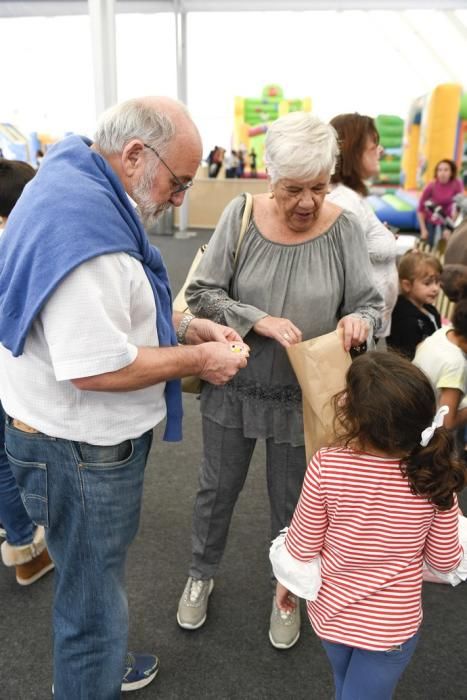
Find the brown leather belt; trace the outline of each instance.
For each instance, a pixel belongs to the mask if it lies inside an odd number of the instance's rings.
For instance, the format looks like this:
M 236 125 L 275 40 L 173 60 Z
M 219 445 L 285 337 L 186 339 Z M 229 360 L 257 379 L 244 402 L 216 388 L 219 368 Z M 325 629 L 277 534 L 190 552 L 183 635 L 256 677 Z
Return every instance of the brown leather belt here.
M 13 418 L 12 421 L 12 426 L 21 431 L 29 433 L 38 433 L 39 431 L 18 419 Z

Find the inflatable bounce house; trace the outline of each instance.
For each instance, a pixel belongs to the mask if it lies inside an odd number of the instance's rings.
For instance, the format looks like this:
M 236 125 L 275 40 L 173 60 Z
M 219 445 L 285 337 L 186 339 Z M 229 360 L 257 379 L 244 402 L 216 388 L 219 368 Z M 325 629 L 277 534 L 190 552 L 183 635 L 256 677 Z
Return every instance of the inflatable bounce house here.
M 418 201 L 417 190 L 421 190 L 433 177 L 436 162 L 444 158 L 453 159 L 458 165 L 461 178 L 463 168 L 467 171 L 467 95 L 459 84 L 442 84 L 435 87 L 432 92 L 415 100 L 410 108 L 404 131 L 401 164 L 399 176 L 402 188 L 387 192 L 382 195 L 372 195 L 369 199 L 379 219 L 403 230 L 419 230 L 416 212 Z M 386 147 L 383 133 L 388 124 L 383 117 L 376 120 L 382 144 L 389 155 L 393 155 L 390 148 Z M 383 158 L 380 183 L 392 182 L 384 171 L 384 159 Z M 396 167 L 394 163 L 392 175 L 396 183 Z
M 29 163 L 35 168 L 38 164 L 38 153 L 44 155 L 48 147 L 59 139 L 46 134 L 34 132 L 30 134 L 29 139 L 25 136 L 11 123 L 0 123 L 0 148 L 5 158 L 24 161 Z
M 376 127 L 378 131 L 380 139 L 380 144 L 384 149 L 384 153 L 380 161 L 380 173 L 376 184 L 393 185 L 399 185 L 401 173 L 401 162 L 403 141 L 404 123 L 401 117 L 390 115 L 378 115 L 375 120 Z
M 310 97 L 299 99 L 284 99 L 282 87 L 272 84 L 264 87 L 261 98 L 253 98 L 235 97 L 233 148 L 244 148 L 248 154 L 254 152 L 256 156 L 256 168 L 258 177 L 265 176 L 263 159 L 265 135 L 269 124 L 289 112 L 296 111 L 311 111 L 311 101 Z M 248 176 L 248 165 L 245 172 Z
M 30 150 L 27 138 L 14 126 L 10 123 L 0 123 L 0 148 L 5 158 L 24 161 L 31 162 L 30 154 Z
M 465 163 L 467 140 L 467 95 L 459 84 L 440 84 L 426 96 L 419 98 L 412 104 L 406 124 L 404 139 L 404 150 L 402 164 L 402 183 L 405 189 L 422 189 L 433 177 L 436 163 L 444 158 L 452 159 L 458 164 L 460 177 Z

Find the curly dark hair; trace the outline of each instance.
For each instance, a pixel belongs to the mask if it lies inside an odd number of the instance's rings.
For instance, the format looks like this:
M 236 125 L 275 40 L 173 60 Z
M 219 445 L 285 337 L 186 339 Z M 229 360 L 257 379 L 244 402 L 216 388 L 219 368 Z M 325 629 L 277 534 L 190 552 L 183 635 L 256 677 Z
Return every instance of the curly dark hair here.
M 436 398 L 433 388 L 424 373 L 404 357 L 392 352 L 372 352 L 358 357 L 351 365 L 347 374 L 346 389 L 334 397 L 335 423 L 338 444 L 347 446 L 356 445 L 362 450 L 375 448 L 390 456 L 401 456 L 400 468 L 403 475 L 408 481 L 412 493 L 426 498 L 440 510 L 447 510 L 453 506 L 453 494 L 462 490 L 467 483 L 467 467 L 455 456 L 454 435 L 444 428 L 437 428 L 427 447 L 420 446 L 421 432 L 432 423 L 436 410 Z

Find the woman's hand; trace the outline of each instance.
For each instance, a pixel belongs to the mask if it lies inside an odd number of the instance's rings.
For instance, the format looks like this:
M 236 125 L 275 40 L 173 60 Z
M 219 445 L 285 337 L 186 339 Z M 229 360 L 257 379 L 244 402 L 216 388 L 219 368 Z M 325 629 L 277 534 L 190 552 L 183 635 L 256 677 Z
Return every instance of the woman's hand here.
M 290 593 L 288 589 L 279 582 L 277 582 L 276 591 L 276 604 L 280 611 L 292 613 L 294 611 L 296 606 L 296 601 L 294 597 L 289 595 Z
M 195 345 L 205 342 L 210 342 L 239 343 L 243 343 L 242 339 L 238 333 L 230 327 L 219 324 L 207 319 L 195 318 L 189 323 L 185 337 L 186 344 Z
M 359 316 L 352 315 L 348 315 L 341 318 L 337 324 L 337 328 L 342 328 L 343 332 L 343 340 L 344 348 L 347 352 L 350 351 L 351 347 L 357 347 L 367 340 L 369 332 L 369 326 L 368 322 Z
M 289 320 L 285 318 L 275 317 L 268 315 L 255 323 L 253 329 L 257 334 L 272 338 L 278 342 L 285 348 L 302 341 L 302 332 Z

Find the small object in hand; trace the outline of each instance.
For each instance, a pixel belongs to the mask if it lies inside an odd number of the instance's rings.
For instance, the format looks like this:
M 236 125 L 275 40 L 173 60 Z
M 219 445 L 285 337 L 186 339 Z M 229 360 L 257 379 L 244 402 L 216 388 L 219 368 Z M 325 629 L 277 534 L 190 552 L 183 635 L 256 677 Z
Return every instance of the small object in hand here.
M 365 353 L 367 350 L 367 345 L 366 340 L 365 342 L 357 346 L 351 347 L 350 352 L 352 359 L 354 359 L 358 356 Z
M 232 344 L 231 345 L 231 351 L 235 353 L 241 353 L 243 350 L 244 349 L 240 346 L 234 343 Z

